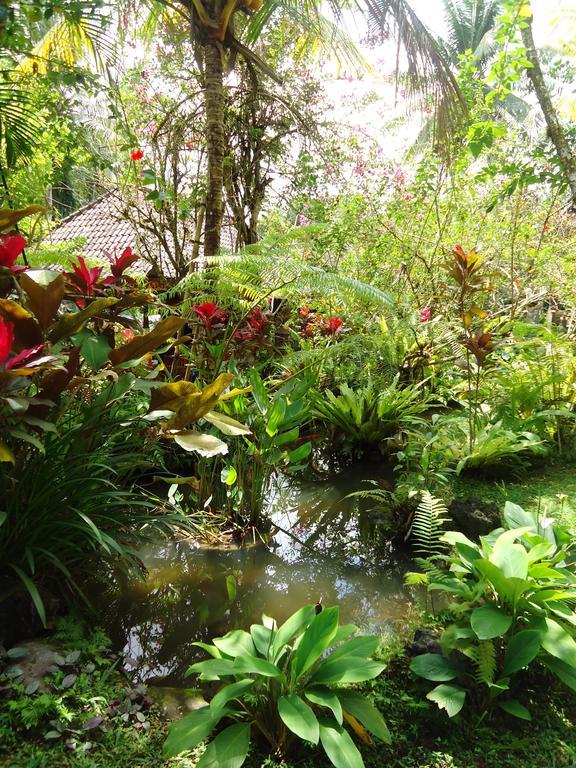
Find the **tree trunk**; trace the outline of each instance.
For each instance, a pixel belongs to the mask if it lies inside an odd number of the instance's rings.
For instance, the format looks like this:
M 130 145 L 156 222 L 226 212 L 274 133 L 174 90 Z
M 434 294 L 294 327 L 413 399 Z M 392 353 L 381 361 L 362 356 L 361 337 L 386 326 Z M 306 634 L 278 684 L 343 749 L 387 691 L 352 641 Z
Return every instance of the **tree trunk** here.
M 224 110 L 223 65 L 220 47 L 214 43 L 207 43 L 204 48 L 205 56 L 204 96 L 207 127 L 207 155 L 208 163 L 205 219 L 204 256 L 211 256 L 217 253 L 220 246 L 223 209 L 223 174 L 225 141 L 224 136 Z
M 527 75 L 533 87 L 544 116 L 550 138 L 555 148 L 567 182 L 569 186 L 573 209 L 576 209 L 576 158 L 569 144 L 564 130 L 559 120 L 543 75 L 538 54 L 534 43 L 532 27 L 533 16 L 529 16 L 526 20 L 526 25 L 522 27 L 521 32 L 523 43 L 527 50 L 526 55 L 533 67 L 527 69 Z

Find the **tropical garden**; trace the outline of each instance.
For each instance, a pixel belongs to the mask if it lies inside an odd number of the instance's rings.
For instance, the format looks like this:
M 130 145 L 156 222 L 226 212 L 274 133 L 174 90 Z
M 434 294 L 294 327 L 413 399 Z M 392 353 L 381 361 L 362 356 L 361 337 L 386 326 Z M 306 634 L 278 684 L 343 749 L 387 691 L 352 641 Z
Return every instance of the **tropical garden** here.
M 539 0 L 363 0 L 295 3 L 291 0 L 5 0 L 0 12 L 0 765 L 21 768 L 144 766 L 238 768 L 311 766 L 417 768 L 567 768 L 576 764 L 576 170 L 576 3 Z

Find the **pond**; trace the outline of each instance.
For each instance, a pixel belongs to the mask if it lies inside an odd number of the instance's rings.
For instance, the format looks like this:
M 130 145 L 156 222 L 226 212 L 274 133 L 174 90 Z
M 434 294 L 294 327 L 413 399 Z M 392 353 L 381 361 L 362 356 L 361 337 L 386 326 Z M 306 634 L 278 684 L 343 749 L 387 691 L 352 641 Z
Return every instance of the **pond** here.
M 389 483 L 382 470 L 365 463 L 328 478 L 311 480 L 278 478 L 269 493 L 268 511 L 276 530 L 271 546 L 260 544 L 238 548 L 204 548 L 190 540 L 158 542 L 139 553 L 150 574 L 145 581 L 131 581 L 120 587 L 110 587 L 97 599 L 104 626 L 139 680 L 170 686 L 183 685 L 186 667 L 205 654 L 192 644 L 196 641 L 207 641 L 234 628 L 249 629 L 250 624 L 260 621 L 263 612 L 281 622 L 300 606 L 321 601 L 324 606 L 339 605 L 342 623 L 354 623 L 363 631 L 387 635 L 397 630 L 411 614 L 411 600 L 403 588 L 401 577 L 410 564 L 405 555 L 394 551 L 381 531 L 382 515 L 374 510 L 374 502 L 347 495 L 351 492 L 367 488 L 365 480 L 379 477 Z

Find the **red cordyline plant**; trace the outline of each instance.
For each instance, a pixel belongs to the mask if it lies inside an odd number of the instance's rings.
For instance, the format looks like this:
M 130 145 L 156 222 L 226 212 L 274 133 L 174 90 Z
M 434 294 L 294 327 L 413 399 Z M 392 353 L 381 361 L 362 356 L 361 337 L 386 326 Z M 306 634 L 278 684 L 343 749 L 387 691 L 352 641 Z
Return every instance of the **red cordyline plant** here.
M 15 273 L 21 272 L 29 268 L 26 266 L 15 265 L 15 261 L 22 253 L 27 244 L 25 238 L 18 234 L 2 234 L 0 237 L 0 267 L 5 267 Z
M 269 341 L 266 334 L 271 321 L 269 317 L 269 312 L 262 312 L 256 307 L 246 319 L 246 325 L 235 332 L 234 339 L 243 345 L 247 345 L 256 348 L 269 345 Z
M 14 324 L 5 320 L 0 315 L 0 367 L 7 371 L 11 370 L 25 362 L 42 350 L 43 344 L 37 345 L 31 348 L 21 350 L 19 353 L 8 359 L 12 350 L 15 336 L 14 331 Z
M 105 282 L 108 284 L 115 281 L 119 281 L 124 277 L 124 273 L 126 269 L 137 261 L 138 261 L 138 255 L 133 252 L 132 248 L 128 245 L 122 252 L 119 257 L 116 256 L 110 257 L 111 263 L 112 281 L 111 278 L 107 278 Z
M 88 268 L 83 257 L 79 256 L 78 263 L 72 263 L 71 266 L 74 272 L 68 272 L 64 273 L 74 288 L 80 291 L 83 295 L 90 296 L 105 285 L 100 279 L 103 267 L 96 267 Z
M 326 336 L 331 335 L 336 335 L 342 332 L 343 328 L 343 322 L 341 318 L 337 316 L 332 316 L 322 320 L 321 327 L 320 329 L 322 334 Z
M 201 304 L 195 305 L 192 307 L 193 311 L 197 314 L 206 329 L 210 330 L 221 329 L 227 321 L 227 312 L 219 307 L 215 302 L 208 301 Z

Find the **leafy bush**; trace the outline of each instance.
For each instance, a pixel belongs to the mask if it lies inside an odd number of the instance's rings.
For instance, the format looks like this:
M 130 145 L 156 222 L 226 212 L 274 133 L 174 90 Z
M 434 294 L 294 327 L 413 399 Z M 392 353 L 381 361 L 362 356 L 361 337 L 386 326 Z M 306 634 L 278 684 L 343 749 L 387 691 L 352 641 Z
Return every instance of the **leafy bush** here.
M 573 609 L 576 592 L 572 538 L 568 531 L 546 519 L 541 520 L 508 501 L 504 514 L 507 530 L 499 529 L 475 543 L 459 532 L 447 532 L 438 539 L 454 548 L 449 555 L 434 554 L 419 561 L 426 573 L 422 576 L 430 591 L 443 590 L 453 600 L 448 609 L 454 620 L 440 638 L 444 655 L 429 653 L 413 658 L 411 670 L 423 678 L 440 683 L 427 695 L 452 717 L 460 711 L 468 696 L 485 708 L 497 706 L 509 714 L 527 720 L 532 719 L 528 709 L 514 697 L 522 691 L 518 673 L 536 659 L 571 689 L 576 691 L 576 613 Z M 446 560 L 450 566 L 447 572 L 442 567 Z M 434 552 L 436 548 L 427 543 L 428 550 Z
M 337 432 L 344 436 L 344 441 L 356 448 L 369 445 L 375 445 L 397 434 L 400 429 L 422 423 L 421 415 L 431 407 L 432 399 L 424 393 L 419 385 L 411 385 L 401 388 L 398 375 L 391 384 L 381 388 L 374 382 L 370 382 L 365 386 L 355 390 L 346 385 L 341 386 L 339 396 L 329 390 L 316 394 L 313 399 L 313 415 L 330 425 Z
M 294 613 L 279 628 L 273 619 L 263 616 L 263 623 L 251 625 L 250 632 L 234 630 L 208 644 L 196 643 L 214 658 L 191 665 L 188 673 L 200 675 L 200 680 L 224 682 L 209 704 L 192 712 L 173 725 L 165 745 L 165 755 L 172 756 L 192 748 L 208 737 L 224 718 L 234 721 L 218 734 L 209 744 L 198 763 L 198 768 L 222 764 L 225 758 L 237 768 L 243 764 L 248 753 L 251 735 L 258 733 L 265 738 L 274 754 L 286 755 L 298 738 L 315 745 L 320 742 L 331 762 L 338 768 L 362 768 L 362 758 L 344 725 L 344 720 L 363 741 L 370 742 L 369 732 L 386 743 L 391 742 L 388 729 L 380 713 L 367 699 L 352 691 L 333 685 L 359 682 L 376 678 L 385 665 L 370 659 L 380 642 L 377 637 L 362 636 L 349 639 L 356 629 L 353 625 L 339 626 L 339 612 L 336 606 L 317 613 L 314 606 L 307 606 Z

